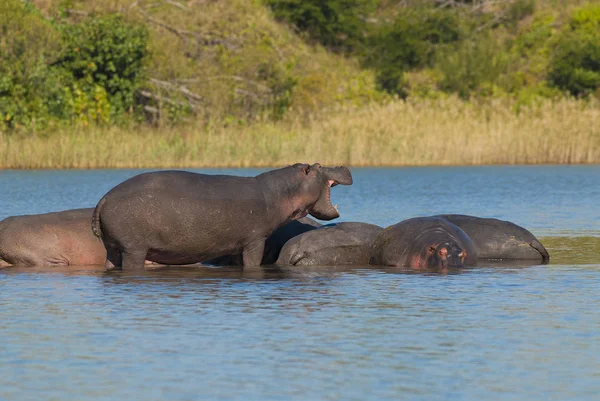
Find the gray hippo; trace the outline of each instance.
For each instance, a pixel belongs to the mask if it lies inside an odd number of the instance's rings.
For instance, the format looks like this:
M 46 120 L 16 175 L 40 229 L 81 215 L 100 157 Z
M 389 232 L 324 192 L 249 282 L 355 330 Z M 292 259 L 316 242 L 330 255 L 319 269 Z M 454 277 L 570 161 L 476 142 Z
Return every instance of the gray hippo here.
M 536 237 L 526 229 L 511 222 L 490 218 L 482 218 L 473 216 L 456 214 L 445 214 L 437 216 L 443 218 L 461 228 L 471 239 L 475 245 L 479 259 L 536 260 L 546 265 L 549 261 L 549 253 Z
M 451 267 L 475 266 L 477 262 L 477 254 L 475 246 L 467 234 L 457 226 L 440 217 L 420 217 L 408 219 L 384 229 L 377 237 L 373 245 L 370 264 L 421 269 L 431 268 L 444 269 Z
M 107 250 L 106 268 L 138 268 L 144 266 L 144 259 L 163 264 L 190 264 L 208 260 L 220 256 L 242 254 L 244 268 L 260 266 L 267 237 L 280 226 L 292 220 L 296 220 L 309 214 L 321 220 L 331 220 L 340 216 L 330 200 L 330 188 L 338 184 L 352 185 L 351 172 L 345 167 L 323 167 L 317 163 L 312 165 L 296 164 L 280 169 L 266 172 L 255 177 L 243 177 L 224 175 L 207 175 L 183 171 L 165 171 L 144 173 L 124 181 L 109 191 L 99 202 L 95 209 L 92 221 L 93 232 L 102 239 Z
M 369 265 L 371 247 L 377 235 L 384 229 L 376 225 L 356 222 L 345 222 L 336 224 L 325 225 L 317 229 L 306 232 L 291 239 L 283 246 L 276 263 L 278 265 L 300 265 L 304 266 L 315 265 L 321 266 L 342 265 Z
M 281 250 L 287 241 L 294 237 L 322 226 L 319 222 L 309 217 L 304 217 L 297 220 L 294 220 L 276 229 L 267 239 L 265 243 L 265 249 L 262 260 L 261 265 L 267 265 L 274 264 L 279 256 Z M 220 266 L 227 265 L 243 265 L 242 254 L 236 255 L 229 255 L 203 261 L 203 264 L 207 264 Z
M 94 208 L 86 208 L 34 215 L 13 216 L 0 221 L 0 266 L 12 265 L 31 266 L 58 266 L 103 264 L 106 258 L 106 251 L 102 241 L 93 234 L 90 225 Z

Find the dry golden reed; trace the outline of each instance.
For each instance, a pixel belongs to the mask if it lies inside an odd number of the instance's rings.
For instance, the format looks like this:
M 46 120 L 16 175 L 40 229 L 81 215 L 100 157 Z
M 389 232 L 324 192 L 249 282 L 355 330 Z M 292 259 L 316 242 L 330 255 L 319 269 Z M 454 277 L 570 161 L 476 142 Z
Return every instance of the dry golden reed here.
M 596 102 L 583 102 L 570 99 L 547 101 L 516 113 L 514 104 L 505 100 L 493 100 L 482 103 L 467 103 L 452 97 L 448 99 L 395 101 L 385 105 L 373 105 L 356 109 L 346 109 L 307 121 L 299 117 L 276 123 L 266 122 L 242 126 L 219 125 L 153 129 L 141 127 L 128 131 L 117 128 L 91 128 L 57 132 L 49 137 L 0 135 L 0 168 L 136 168 L 263 167 L 280 166 L 300 161 L 355 166 L 400 166 L 510 164 L 567 164 L 600 163 L 600 105 Z

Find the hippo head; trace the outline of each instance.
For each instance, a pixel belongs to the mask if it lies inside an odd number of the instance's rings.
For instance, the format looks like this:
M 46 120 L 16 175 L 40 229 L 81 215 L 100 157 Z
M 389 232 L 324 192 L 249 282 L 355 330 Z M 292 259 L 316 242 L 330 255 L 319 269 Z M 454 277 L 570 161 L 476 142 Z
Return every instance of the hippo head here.
M 465 266 L 464 262 L 468 254 L 454 241 L 447 241 L 437 244 L 430 245 L 427 250 L 427 267 L 434 268 L 445 269 L 453 267 L 463 268 Z
M 323 167 L 318 162 L 312 165 L 304 164 L 296 164 L 291 166 L 295 171 L 295 176 L 299 181 L 299 190 L 293 194 L 294 203 L 298 205 L 294 214 L 293 219 L 304 217 L 307 213 L 321 220 L 331 220 L 340 216 L 336 206 L 332 205 L 330 196 L 331 188 L 339 184 L 346 185 L 351 185 L 353 181 L 351 174 L 348 168 L 342 166 L 334 167 Z

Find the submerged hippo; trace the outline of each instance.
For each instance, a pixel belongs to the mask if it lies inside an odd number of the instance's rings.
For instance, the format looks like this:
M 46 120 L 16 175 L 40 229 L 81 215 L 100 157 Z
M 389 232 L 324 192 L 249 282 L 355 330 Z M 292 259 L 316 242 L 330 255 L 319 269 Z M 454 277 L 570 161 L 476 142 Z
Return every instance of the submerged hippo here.
M 373 245 L 370 264 L 403 267 L 409 267 L 421 269 L 428 268 L 445 269 L 451 267 L 475 266 L 477 262 L 477 254 L 475 246 L 467 234 L 457 226 L 440 217 L 420 217 L 409 219 L 388 227 L 378 235 Z
M 87 208 L 33 215 L 13 216 L 0 221 L 0 266 L 12 265 L 31 266 L 53 266 L 86 265 L 103 264 L 106 258 L 106 251 L 102 242 L 92 232 L 90 224 L 94 208 Z
M 377 235 L 384 229 L 372 224 L 353 222 L 345 222 L 347 223 L 330 224 L 294 237 L 283 246 L 276 264 L 281 265 L 300 265 L 304 266 L 315 265 L 323 266 L 336 265 L 369 265 L 371 247 Z
M 535 260 L 545 264 L 549 262 L 549 253 L 533 234 L 524 228 L 517 225 L 511 222 L 490 218 L 483 218 L 467 215 L 449 214 L 439 216 L 461 228 L 472 240 L 477 250 L 478 258 L 483 259 Z
M 323 167 L 317 163 L 312 165 L 298 164 L 267 172 L 254 177 L 242 177 L 223 175 L 206 175 L 183 171 L 165 171 L 144 173 L 127 180 L 113 188 L 100 200 L 94 212 L 92 224 L 94 233 L 102 239 L 107 250 L 106 269 L 143 267 L 144 259 L 163 264 L 189 264 L 208 260 L 220 256 L 241 254 L 245 268 L 259 266 L 262 260 L 266 239 L 276 229 L 290 220 L 296 220 L 309 214 L 321 220 L 331 220 L 340 216 L 330 200 L 330 188 L 338 184 L 352 185 L 351 172 L 345 167 Z
M 305 217 L 290 222 L 275 230 L 267 239 L 265 243 L 265 249 L 262 260 L 261 265 L 269 265 L 275 263 L 285 243 L 294 237 L 322 226 L 319 222 L 309 217 Z M 215 265 L 242 265 L 242 254 L 237 255 L 228 255 L 205 261 L 203 263 Z

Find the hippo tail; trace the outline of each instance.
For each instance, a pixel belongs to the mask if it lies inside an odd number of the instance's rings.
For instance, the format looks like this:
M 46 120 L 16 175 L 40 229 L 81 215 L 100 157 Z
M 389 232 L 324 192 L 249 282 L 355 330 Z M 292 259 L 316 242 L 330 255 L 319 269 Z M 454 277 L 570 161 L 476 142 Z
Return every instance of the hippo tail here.
M 100 211 L 106 199 L 104 196 L 99 202 L 93 212 L 91 225 L 93 234 L 99 238 L 102 238 L 102 234 L 100 216 Z
M 544 246 L 537 240 L 534 240 L 530 242 L 530 246 L 536 250 L 541 254 L 542 258 L 542 264 L 548 264 L 550 259 L 549 253 L 548 252 Z

